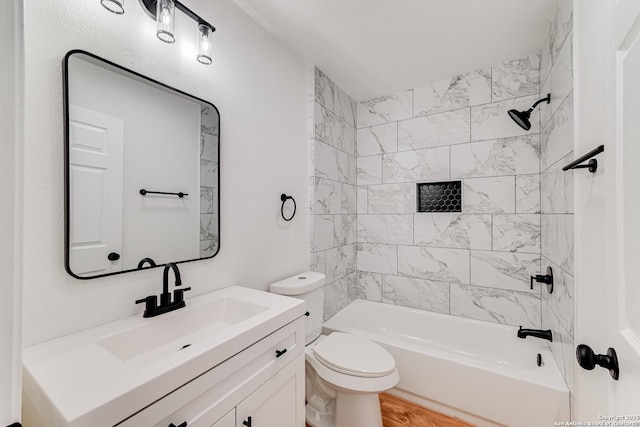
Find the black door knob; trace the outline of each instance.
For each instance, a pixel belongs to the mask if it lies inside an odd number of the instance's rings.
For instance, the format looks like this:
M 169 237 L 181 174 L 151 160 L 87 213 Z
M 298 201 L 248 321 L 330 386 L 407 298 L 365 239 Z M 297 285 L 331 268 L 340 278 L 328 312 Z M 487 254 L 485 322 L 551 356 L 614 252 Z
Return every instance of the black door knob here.
M 119 254 L 115 252 L 112 252 L 108 254 L 108 260 L 112 261 L 116 261 L 120 259 L 120 255 Z
M 619 368 L 617 356 L 615 351 L 613 348 L 609 348 L 606 355 L 596 355 L 592 349 L 587 345 L 581 344 L 576 347 L 576 357 L 579 365 L 586 370 L 593 370 L 597 365 L 609 370 L 610 376 L 615 380 L 619 380 Z

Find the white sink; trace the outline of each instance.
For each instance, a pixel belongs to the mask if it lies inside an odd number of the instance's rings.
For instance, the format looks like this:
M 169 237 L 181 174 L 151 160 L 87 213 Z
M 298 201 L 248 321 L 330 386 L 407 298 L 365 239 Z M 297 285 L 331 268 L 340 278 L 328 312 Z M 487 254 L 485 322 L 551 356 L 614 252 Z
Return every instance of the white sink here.
M 254 304 L 234 298 L 222 298 L 197 306 L 189 306 L 151 319 L 146 323 L 121 332 L 115 333 L 97 341 L 100 346 L 121 360 L 127 362 L 131 365 L 144 365 L 186 348 L 199 341 L 206 338 L 210 339 L 228 328 L 267 310 L 268 306 Z
M 51 425 L 83 426 L 104 425 L 112 425 L 123 419 L 115 419 L 122 413 L 132 414 L 158 400 L 304 314 L 305 308 L 304 301 L 243 287 L 233 286 L 186 300 L 186 307 L 151 318 L 143 318 L 142 313 L 26 348 L 23 352 L 23 393 L 38 402 L 38 409 L 51 420 Z

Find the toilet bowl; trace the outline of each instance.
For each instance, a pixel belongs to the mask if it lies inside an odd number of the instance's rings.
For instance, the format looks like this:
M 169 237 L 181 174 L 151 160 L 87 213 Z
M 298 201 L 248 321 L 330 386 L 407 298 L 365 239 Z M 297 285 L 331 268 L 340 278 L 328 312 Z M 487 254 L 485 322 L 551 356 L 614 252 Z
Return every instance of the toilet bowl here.
M 366 338 L 339 332 L 334 332 L 328 335 L 321 335 L 324 300 L 323 289 L 325 276 L 316 272 L 307 272 L 275 283 L 271 285 L 271 292 L 304 299 L 307 304 L 305 363 L 305 397 L 307 402 L 305 410 L 307 423 L 313 427 L 382 427 L 382 423 L 378 393 L 388 390 L 397 384 L 399 377 L 394 358 L 382 347 Z

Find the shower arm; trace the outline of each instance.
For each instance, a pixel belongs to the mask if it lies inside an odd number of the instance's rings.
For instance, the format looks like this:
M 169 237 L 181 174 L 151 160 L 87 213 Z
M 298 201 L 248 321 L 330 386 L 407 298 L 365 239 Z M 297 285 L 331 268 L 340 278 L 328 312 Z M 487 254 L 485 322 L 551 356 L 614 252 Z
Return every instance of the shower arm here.
M 535 102 L 529 110 L 529 112 L 531 112 L 535 109 L 537 105 L 545 101 L 548 103 L 550 103 L 550 95 L 549 93 L 546 97 L 539 100 Z

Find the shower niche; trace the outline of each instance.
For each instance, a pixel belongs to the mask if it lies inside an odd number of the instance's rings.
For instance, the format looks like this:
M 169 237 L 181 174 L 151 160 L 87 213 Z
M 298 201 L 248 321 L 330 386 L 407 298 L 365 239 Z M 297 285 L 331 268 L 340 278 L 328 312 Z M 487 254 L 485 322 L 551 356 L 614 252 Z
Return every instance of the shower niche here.
M 461 180 L 456 181 L 450 181 L 423 183 L 418 183 L 416 192 L 417 196 L 417 212 L 421 213 L 428 212 L 432 213 L 445 212 L 462 212 L 462 197 Z

